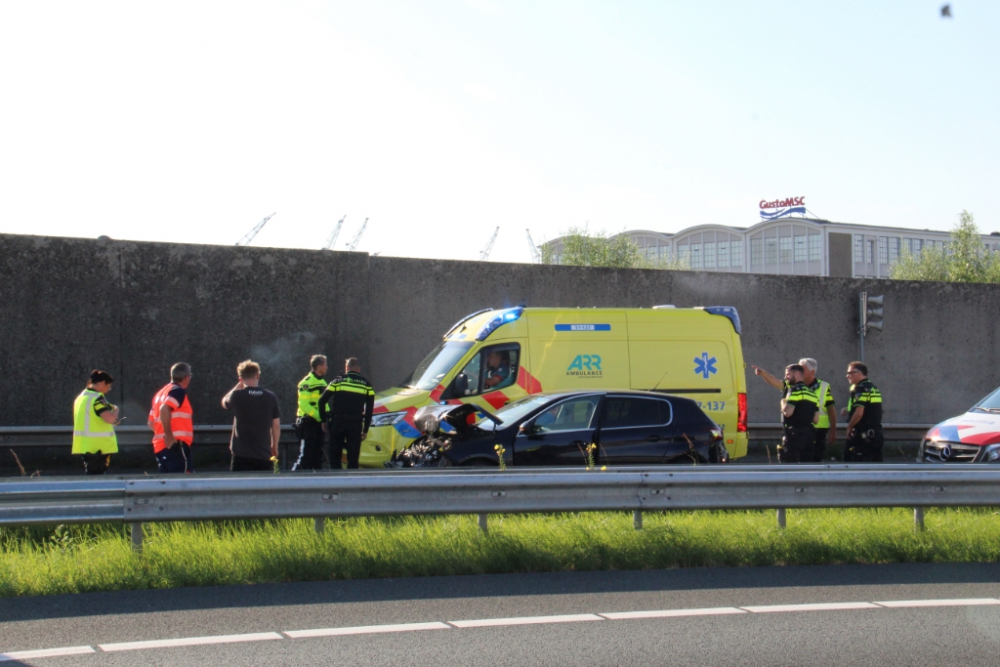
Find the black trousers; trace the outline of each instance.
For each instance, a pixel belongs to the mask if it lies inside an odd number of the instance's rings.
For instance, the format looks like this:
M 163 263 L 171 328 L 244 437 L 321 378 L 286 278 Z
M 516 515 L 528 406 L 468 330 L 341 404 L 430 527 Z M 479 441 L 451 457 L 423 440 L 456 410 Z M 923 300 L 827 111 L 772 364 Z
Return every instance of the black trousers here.
M 235 472 L 250 471 L 260 471 L 273 472 L 273 463 L 268 460 L 237 456 L 233 455 L 231 461 L 231 471 Z
M 813 456 L 812 461 L 818 463 L 822 462 L 826 447 L 829 428 L 814 428 L 815 435 Z
M 99 451 L 96 453 L 86 453 L 82 455 L 86 475 L 104 475 L 108 468 L 110 463 L 110 455 L 105 455 Z
M 845 443 L 844 462 L 883 462 L 883 455 L 884 435 L 882 430 L 869 429 L 865 432 L 856 427 Z
M 342 469 L 342 454 L 346 449 L 347 457 L 347 469 L 358 469 L 362 432 L 362 423 L 359 421 L 348 423 L 333 421 L 329 425 L 330 445 L 330 465 L 333 470 Z
M 785 426 L 783 440 L 779 455 L 779 463 L 793 463 L 812 462 L 815 448 L 815 428 L 811 425 L 806 426 Z
M 291 467 L 291 471 L 314 470 L 321 470 L 323 466 L 323 450 L 325 435 L 321 423 L 309 417 L 302 417 L 296 424 L 297 433 L 300 445 L 298 457 Z

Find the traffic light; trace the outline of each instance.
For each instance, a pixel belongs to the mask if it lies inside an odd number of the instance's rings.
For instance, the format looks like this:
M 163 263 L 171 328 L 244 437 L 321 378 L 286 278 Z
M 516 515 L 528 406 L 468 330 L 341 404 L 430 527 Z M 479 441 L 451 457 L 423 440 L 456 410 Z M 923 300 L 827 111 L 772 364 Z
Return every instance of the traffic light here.
M 876 329 L 881 331 L 883 327 L 883 307 L 884 295 L 874 296 L 867 296 L 867 293 L 863 293 L 864 299 L 862 303 L 863 317 L 863 324 L 866 335 L 869 329 Z

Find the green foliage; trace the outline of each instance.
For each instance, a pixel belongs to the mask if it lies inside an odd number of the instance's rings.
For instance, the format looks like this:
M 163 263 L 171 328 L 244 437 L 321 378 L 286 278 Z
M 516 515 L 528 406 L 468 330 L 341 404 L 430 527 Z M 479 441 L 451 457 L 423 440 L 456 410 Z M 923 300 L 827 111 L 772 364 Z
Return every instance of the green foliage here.
M 966 210 L 960 214 L 958 223 L 951 233 L 951 240 L 947 250 L 939 248 L 925 248 L 921 253 L 916 255 L 904 252 L 891 272 L 891 278 L 907 280 L 925 280 L 959 282 L 1000 283 L 1000 255 L 986 251 L 980 237 L 980 233 L 972 215 Z
M 489 535 L 478 530 L 474 516 L 376 517 L 328 520 L 324 534 L 315 534 L 311 519 L 160 524 L 146 524 L 143 554 L 132 552 L 128 531 L 121 525 L 71 525 L 54 528 L 0 528 L 0 596 L 41 595 L 99 591 L 322 580 L 580 570 L 633 570 L 680 567 L 925 562 L 997 562 L 1000 558 L 1000 514 L 993 508 L 931 510 L 926 515 L 924 532 L 914 533 L 912 511 L 903 509 L 789 510 L 786 530 L 778 530 L 773 511 L 689 511 L 645 512 L 643 531 L 633 530 L 631 512 L 491 516 Z
M 642 269 L 655 268 L 679 270 L 686 267 L 677 262 L 652 262 L 645 257 L 642 251 L 634 241 L 624 234 L 609 236 L 604 232 L 590 233 L 586 227 L 580 228 L 572 227 L 562 238 L 563 248 L 560 264 L 570 266 L 581 266 L 615 268 L 633 268 Z M 555 264 L 555 254 L 550 244 L 544 244 L 541 259 L 543 264 Z

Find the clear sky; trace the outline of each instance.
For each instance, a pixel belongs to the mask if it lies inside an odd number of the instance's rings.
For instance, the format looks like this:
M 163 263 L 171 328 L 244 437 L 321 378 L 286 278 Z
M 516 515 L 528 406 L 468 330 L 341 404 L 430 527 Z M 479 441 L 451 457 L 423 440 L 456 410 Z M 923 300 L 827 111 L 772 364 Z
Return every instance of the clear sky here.
M 349 242 L 366 216 L 371 220 L 357 249 L 387 255 L 475 259 L 497 226 L 501 229 L 490 260 L 529 261 L 526 227 L 539 242 L 586 223 L 593 230 L 649 229 L 672 232 L 703 222 L 745 226 L 759 222 L 759 200 L 803 196 L 811 212 L 838 221 L 949 230 L 963 208 L 972 211 L 984 233 L 1000 228 L 1000 1 L 953 0 L 951 20 L 940 17 L 941 0 L 615 2 L 463 0 L 323 2 L 203 2 L 5 0 L 0 12 L 0 232 L 233 244 L 268 213 L 277 212 L 253 245 L 319 248 L 341 215 L 348 215 L 337 246 Z

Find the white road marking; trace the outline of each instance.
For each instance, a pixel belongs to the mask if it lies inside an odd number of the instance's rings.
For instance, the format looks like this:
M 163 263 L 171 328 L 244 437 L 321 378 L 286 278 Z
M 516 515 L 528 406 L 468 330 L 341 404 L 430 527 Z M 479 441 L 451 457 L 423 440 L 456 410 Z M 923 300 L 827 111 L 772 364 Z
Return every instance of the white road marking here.
M 601 613 L 598 615 L 610 620 L 622 620 L 652 618 L 698 616 L 724 615 L 733 614 L 745 614 L 744 608 L 728 607 L 717 607 L 713 608 L 660 610 L 625 612 Z
M 572 615 L 563 615 L 485 619 L 452 621 L 447 622 L 457 628 L 469 628 L 524 625 L 591 621 L 603 621 L 602 617 L 595 614 L 576 614 Z
M 866 609 L 878 609 L 878 605 L 867 602 L 846 602 L 844 603 L 822 603 L 755 606 L 745 606 L 740 608 L 754 613 L 794 612 L 799 611 L 826 611 L 843 610 Z
M 164 640 L 157 640 L 104 644 L 97 646 L 101 650 L 107 652 L 124 651 L 145 649 L 235 643 L 284 639 L 278 632 L 264 632 L 260 633 L 183 638 Z
M 873 603 L 883 607 L 892 608 L 944 607 L 959 606 L 1000 605 L 1000 599 L 990 598 L 980 598 L 978 599 L 951 599 L 929 600 L 889 601 L 878 601 Z
M 425 622 L 287 631 L 282 634 L 271 632 L 115 643 L 98 645 L 97 649 L 108 652 L 246 642 L 316 637 L 390 633 L 458 628 L 473 628 L 563 623 L 611 620 L 620 620 L 784 612 L 831 611 L 882 608 L 923 608 L 990 605 L 1000 605 L 999 598 L 970 598 L 966 599 L 908 600 L 865 602 L 810 603 L 800 604 L 679 609 L 524 617 Z M 95 648 L 88 646 L 69 647 L 0 653 L 0 662 L 95 653 Z
M 285 631 L 281 634 L 293 639 L 316 637 L 401 632 L 446 629 L 452 628 L 444 622 L 427 622 L 425 623 L 414 623 L 349 627 L 332 628 L 292 631 Z
M 38 658 L 77 655 L 95 653 L 95 649 L 89 646 L 76 646 L 50 649 L 19 651 L 4 653 L 0 653 L 0 662 L 22 660 Z

